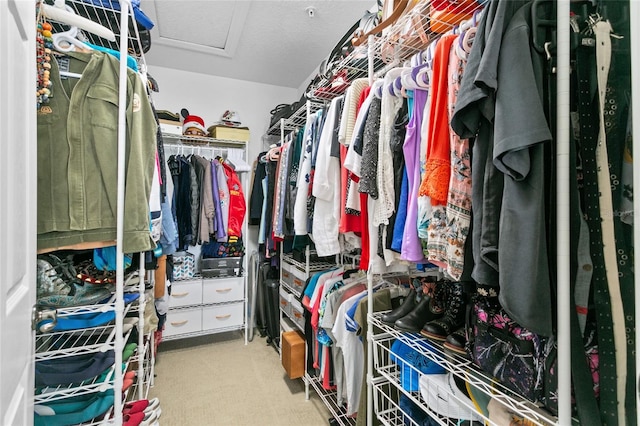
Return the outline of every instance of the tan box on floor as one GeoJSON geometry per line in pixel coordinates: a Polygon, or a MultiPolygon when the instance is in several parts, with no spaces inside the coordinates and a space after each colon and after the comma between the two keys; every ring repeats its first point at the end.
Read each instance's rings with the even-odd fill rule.
{"type": "Polygon", "coordinates": [[[282,364],[289,378],[292,379],[300,378],[304,376],[305,346],[304,338],[296,330],[282,333],[281,351],[282,349],[282,364]]]}
{"type": "Polygon", "coordinates": [[[218,139],[239,141],[243,141],[248,142],[250,139],[250,133],[248,127],[234,127],[219,125],[215,125],[208,128],[209,136],[218,139]]]}

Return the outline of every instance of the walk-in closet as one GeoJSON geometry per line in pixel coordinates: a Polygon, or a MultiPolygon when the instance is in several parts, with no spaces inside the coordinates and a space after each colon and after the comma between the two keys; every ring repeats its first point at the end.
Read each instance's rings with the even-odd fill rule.
{"type": "Polygon", "coordinates": [[[390,426],[639,425],[640,335],[635,321],[640,304],[634,250],[640,231],[635,226],[635,128],[640,127],[639,44],[640,2],[627,0],[0,0],[0,237],[0,425],[77,426],[292,425],[390,426]]]}

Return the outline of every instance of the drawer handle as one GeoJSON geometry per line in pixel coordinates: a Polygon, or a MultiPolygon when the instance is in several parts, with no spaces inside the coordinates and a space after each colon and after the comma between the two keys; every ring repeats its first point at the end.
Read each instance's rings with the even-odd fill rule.
{"type": "Polygon", "coordinates": [[[190,292],[186,292],[182,293],[172,293],[172,296],[175,297],[184,297],[188,295],[189,293],[190,292]]]}
{"type": "Polygon", "coordinates": [[[228,292],[232,290],[232,288],[225,288],[221,289],[216,289],[216,292],[220,293],[224,293],[228,292]]]}
{"type": "Polygon", "coordinates": [[[174,326],[181,326],[187,323],[189,321],[187,320],[182,320],[184,321],[172,322],[171,321],[171,325],[174,326]]]}
{"type": "Polygon", "coordinates": [[[280,301],[281,305],[286,306],[288,303],[285,301],[281,301],[281,303],[280,301]]]}
{"type": "Polygon", "coordinates": [[[225,315],[216,315],[216,319],[225,319],[230,317],[231,315],[232,314],[227,314],[225,315]]]}

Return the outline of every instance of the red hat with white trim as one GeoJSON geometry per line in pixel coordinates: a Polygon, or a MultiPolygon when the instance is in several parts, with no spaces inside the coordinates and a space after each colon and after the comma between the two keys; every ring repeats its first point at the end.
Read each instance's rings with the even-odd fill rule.
{"type": "Polygon", "coordinates": [[[184,135],[189,128],[195,128],[201,131],[204,136],[206,132],[203,119],[201,117],[193,115],[188,115],[184,120],[182,128],[184,135]]]}

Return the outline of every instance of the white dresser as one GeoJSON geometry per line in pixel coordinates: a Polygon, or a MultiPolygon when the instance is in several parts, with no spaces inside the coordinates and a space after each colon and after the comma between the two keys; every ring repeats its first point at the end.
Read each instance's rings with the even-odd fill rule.
{"type": "Polygon", "coordinates": [[[173,282],[169,299],[169,309],[163,333],[163,340],[170,340],[242,329],[246,323],[245,300],[245,277],[204,278],[196,277],[192,279],[173,282]]]}

